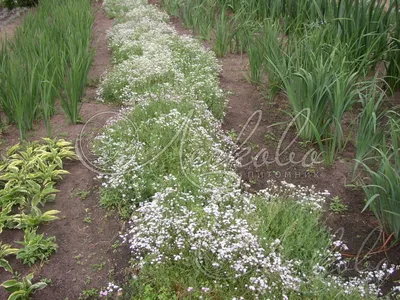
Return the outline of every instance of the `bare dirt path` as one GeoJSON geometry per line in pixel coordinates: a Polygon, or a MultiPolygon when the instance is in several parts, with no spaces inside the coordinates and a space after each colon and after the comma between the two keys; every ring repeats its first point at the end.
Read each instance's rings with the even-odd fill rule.
{"type": "MultiPolygon", "coordinates": [[[[59,192],[54,203],[46,204],[44,210],[55,209],[61,211],[59,220],[40,227],[39,231],[44,233],[48,236],[55,236],[59,248],[49,261],[41,266],[35,266],[30,269],[21,265],[14,258],[9,261],[23,276],[30,272],[35,272],[35,280],[46,277],[52,281],[46,288],[35,293],[31,299],[49,300],[60,299],[94,299],[91,293],[98,295],[98,290],[106,286],[108,282],[117,282],[121,281],[128,263],[129,256],[127,247],[119,245],[119,233],[123,225],[116,213],[108,212],[99,206],[98,183],[95,178],[96,174],[88,169],[79,161],[65,163],[65,167],[70,173],[58,185],[59,192]]],[[[111,66],[110,60],[111,54],[108,49],[106,31],[111,28],[113,21],[107,18],[101,8],[101,3],[94,3],[95,17],[92,46],[96,48],[96,52],[93,64],[89,73],[89,82],[80,113],[84,121],[99,113],[113,111],[118,109],[95,101],[96,86],[100,77],[106,69],[111,66]]],[[[54,137],[66,139],[73,142],[79,136],[84,124],[70,125],[64,116],[60,108],[52,120],[54,137]]],[[[2,135],[1,151],[18,142],[19,133],[14,126],[10,126],[2,135]]],[[[1,241],[10,243],[23,239],[22,231],[6,230],[1,235],[1,241]]],[[[41,122],[35,125],[35,130],[30,133],[29,140],[36,140],[46,136],[46,130],[41,122]]],[[[0,282],[7,280],[10,276],[1,270],[0,275],[0,282]]],[[[0,288],[0,299],[8,299],[5,290],[0,288]]],[[[97,120],[101,127],[101,122],[105,122],[109,115],[105,114],[97,120]]]]}

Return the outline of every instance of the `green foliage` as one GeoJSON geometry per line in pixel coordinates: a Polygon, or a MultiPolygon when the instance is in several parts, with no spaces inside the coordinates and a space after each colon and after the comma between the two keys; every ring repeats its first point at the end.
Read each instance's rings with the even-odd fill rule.
{"type": "Polygon", "coordinates": [[[78,103],[86,83],[86,76],[93,57],[93,52],[89,51],[90,35],[93,22],[90,0],[81,1],[71,0],[64,1],[48,0],[42,0],[34,12],[28,12],[21,25],[16,31],[13,38],[3,41],[0,56],[0,88],[1,108],[7,116],[9,123],[16,123],[19,129],[21,138],[24,139],[27,131],[32,129],[33,121],[43,119],[48,131],[48,135],[51,136],[51,125],[49,120],[54,113],[55,99],[61,98],[64,110],[71,122],[77,122],[78,103]],[[65,89],[65,98],[62,94],[65,89]],[[49,27],[49,17],[51,22],[49,27]]]}
{"type": "Polygon", "coordinates": [[[0,192],[0,203],[1,207],[7,207],[7,205],[18,205],[23,208],[30,206],[35,206],[54,200],[55,194],[58,190],[54,188],[55,181],[62,178],[61,176],[69,173],[63,169],[63,159],[76,159],[73,149],[70,143],[63,140],[56,141],[49,139],[44,139],[45,144],[41,144],[37,142],[28,143],[24,146],[17,144],[9,149],[6,157],[0,162],[0,182],[4,188],[0,192]]]}
{"type": "MultiPolygon", "coordinates": [[[[255,0],[243,1],[220,0],[211,5],[207,1],[195,0],[185,1],[184,8],[179,10],[179,1],[169,0],[164,2],[166,9],[182,17],[186,26],[196,29],[212,26],[215,38],[214,49],[218,56],[226,55],[229,51],[247,52],[250,65],[250,82],[261,84],[262,72],[266,70],[271,97],[282,90],[287,94],[292,108],[291,116],[297,116],[295,124],[303,140],[309,140],[318,144],[328,165],[333,164],[338,154],[342,151],[351,135],[345,137],[342,122],[343,117],[360,98],[365,89],[357,84],[380,62],[385,61],[386,69],[385,79],[391,88],[399,87],[400,55],[400,41],[399,2],[382,0],[378,1],[356,0],[320,0],[312,1],[300,0],[280,1],[276,0],[262,1],[255,0]],[[210,7],[207,17],[198,22],[194,21],[188,13],[192,7],[210,7]]],[[[363,147],[358,154],[357,159],[370,152],[363,147]]],[[[361,125],[359,135],[363,134],[364,129],[361,125]]],[[[371,105],[365,114],[371,113],[371,105]]],[[[366,123],[368,119],[364,117],[361,122],[366,123]]],[[[361,99],[365,104],[370,103],[361,99]]],[[[367,86],[371,83],[362,83],[367,86]]]]}
{"type": "Polygon", "coordinates": [[[358,125],[356,139],[355,138],[356,146],[356,161],[354,171],[356,172],[360,162],[376,154],[376,149],[384,141],[384,134],[382,127],[386,113],[382,107],[383,102],[386,98],[386,94],[381,89],[378,85],[379,81],[375,79],[363,89],[360,90],[360,94],[359,101],[362,105],[362,109],[358,117],[358,125]]]}
{"type": "Polygon", "coordinates": [[[0,266],[8,271],[13,272],[11,266],[3,257],[14,253],[25,263],[31,265],[38,261],[46,260],[56,248],[53,238],[45,239],[43,235],[36,234],[36,229],[40,224],[58,219],[57,215],[60,211],[54,210],[43,212],[38,208],[39,204],[43,205],[47,202],[55,199],[55,193],[59,191],[54,188],[56,181],[69,172],[63,170],[63,160],[76,158],[71,143],[61,140],[54,140],[45,138],[44,143],[34,142],[14,145],[10,147],[0,163],[0,234],[4,228],[25,229],[25,235],[24,242],[19,242],[25,247],[21,249],[15,249],[0,243],[0,266]]]}
{"type": "Polygon", "coordinates": [[[1,285],[3,287],[8,291],[13,293],[8,297],[8,300],[28,300],[31,294],[38,290],[45,288],[48,285],[44,282],[40,281],[36,283],[31,283],[34,277],[34,273],[30,273],[20,281],[14,279],[3,282],[1,285]]]}
{"type": "Polygon", "coordinates": [[[68,67],[66,71],[66,78],[64,87],[66,96],[61,98],[62,102],[62,106],[71,123],[74,124],[79,121],[79,113],[80,99],[84,94],[86,86],[88,72],[94,57],[94,50],[90,50],[91,32],[94,20],[94,17],[90,7],[91,7],[90,1],[86,1],[80,2],[80,5],[70,1],[69,6],[65,12],[65,14],[69,14],[73,21],[65,19],[65,27],[67,27],[70,32],[74,32],[74,35],[69,35],[65,42],[67,46],[66,51],[67,55],[66,60],[68,67]],[[73,23],[68,26],[67,23],[73,23]]]}
{"type": "Polygon", "coordinates": [[[329,210],[337,214],[340,214],[348,210],[348,206],[342,203],[342,200],[337,196],[335,196],[332,200],[329,207],[329,210]]]}
{"type": "MultiPolygon", "coordinates": [[[[138,2],[115,1],[106,2],[106,10],[117,11],[126,24],[117,23],[110,42],[119,54],[127,48],[135,48],[143,32],[139,25],[145,24],[154,31],[143,40],[142,52],[118,62],[103,85],[111,99],[132,105],[122,118],[106,127],[94,147],[105,171],[101,192],[101,201],[104,206],[118,208],[124,217],[132,217],[126,238],[133,253],[132,265],[136,276],[123,291],[127,299],[225,299],[242,298],[336,299],[345,295],[346,299],[375,298],[376,292],[370,289],[371,272],[364,278],[351,278],[347,282],[331,269],[340,266],[339,253],[330,249],[332,243],[330,234],[321,224],[323,196],[310,190],[290,185],[293,193],[268,188],[256,195],[247,193],[241,189],[239,177],[234,173],[235,159],[227,154],[234,147],[218,129],[220,124],[207,109],[209,97],[199,97],[198,90],[189,90],[200,83],[209,89],[214,87],[211,75],[204,83],[199,70],[216,68],[213,64],[199,63],[198,57],[176,49],[186,49],[182,43],[175,43],[167,26],[148,17],[155,12],[138,2]],[[153,77],[145,76],[156,68],[162,70],[153,77]],[[192,71],[195,75],[186,81],[185,76],[192,71]],[[161,27],[167,33],[167,37],[156,30],[161,27]],[[129,15],[137,17],[134,22],[128,22],[129,15]],[[157,56],[145,48],[157,49],[157,56]],[[188,89],[176,88],[175,82],[188,89]],[[129,38],[133,30],[134,41],[129,38]]],[[[360,74],[369,67],[364,56],[355,62],[346,59],[350,45],[343,45],[338,38],[333,45],[326,41],[337,33],[332,26],[325,31],[305,26],[295,28],[283,27],[275,20],[268,20],[275,27],[268,33],[268,26],[245,25],[239,39],[227,38],[239,53],[241,45],[252,43],[252,37],[246,41],[243,32],[248,31],[276,38],[267,41],[264,56],[271,56],[270,60],[253,61],[255,71],[261,68],[274,72],[277,86],[285,90],[294,84],[290,92],[298,113],[307,108],[314,113],[299,121],[306,124],[309,136],[334,153],[344,145],[346,139],[340,124],[344,114],[357,102],[360,74]],[[282,32],[296,32],[290,38],[282,37],[282,32]],[[305,99],[305,104],[295,96],[299,92],[305,99]],[[324,127],[321,133],[317,125],[324,127]]],[[[228,31],[223,26],[237,26],[238,19],[229,18],[246,4],[253,12],[260,8],[254,19],[265,17],[263,10],[273,1],[221,1],[227,12],[210,5],[210,14],[216,14],[216,27],[221,25],[218,39],[224,40],[228,31]]],[[[196,13],[191,14],[192,4],[206,5],[206,1],[195,0],[190,1],[166,0],[166,4],[177,14],[181,15],[188,26],[196,26],[196,13]]],[[[315,14],[298,15],[307,8],[306,1],[284,1],[294,23],[299,18],[315,18],[315,14]]],[[[282,16],[277,7],[274,17],[282,16]]],[[[230,45],[220,51],[232,50],[230,45]]]]}
{"type": "Polygon", "coordinates": [[[250,68],[250,82],[254,84],[258,84],[261,83],[262,75],[263,74],[264,54],[265,49],[264,45],[263,40],[262,40],[258,38],[254,38],[254,40],[250,42],[250,44],[248,48],[248,53],[250,68]]]}
{"type": "Polygon", "coordinates": [[[321,216],[321,211],[309,211],[306,209],[293,198],[288,198],[283,195],[272,201],[267,201],[261,198],[257,200],[257,212],[254,221],[258,226],[258,235],[264,246],[265,247],[275,240],[281,240],[282,252],[287,259],[299,259],[303,262],[299,271],[305,274],[309,273],[313,266],[317,265],[326,266],[326,257],[318,255],[318,250],[327,249],[331,243],[331,238],[329,232],[320,224],[321,216]]]}
{"type": "Polygon", "coordinates": [[[38,207],[34,206],[32,206],[29,214],[21,213],[23,214],[17,214],[12,216],[12,220],[18,224],[16,228],[20,229],[36,227],[41,224],[56,220],[59,218],[55,215],[59,213],[60,213],[60,211],[54,210],[50,210],[43,213],[41,211],[38,207]]]}
{"type": "Polygon", "coordinates": [[[28,7],[35,6],[38,4],[39,0],[2,0],[2,2],[6,8],[11,9],[15,8],[16,7],[28,7]]]}
{"type": "MultiPolygon", "coordinates": [[[[215,176],[217,181],[224,180],[230,180],[229,176],[222,178],[216,174],[214,176],[208,165],[196,170],[192,166],[192,161],[201,158],[222,169],[227,167],[218,163],[219,158],[215,157],[212,152],[207,146],[211,145],[213,139],[217,138],[218,134],[208,122],[200,117],[205,114],[204,108],[197,107],[190,101],[175,102],[171,101],[153,101],[144,106],[138,106],[126,117],[130,120],[119,122],[105,129],[105,134],[109,137],[106,141],[100,142],[95,146],[95,151],[104,157],[113,156],[112,160],[107,162],[107,167],[120,164],[118,156],[114,156],[115,151],[120,151],[114,141],[118,140],[121,145],[131,145],[122,151],[134,151],[136,142],[143,145],[137,152],[139,159],[136,163],[144,165],[139,169],[132,168],[121,174],[124,182],[130,182],[131,188],[127,189],[120,187],[101,189],[101,204],[107,208],[116,207],[123,216],[128,218],[132,209],[132,203],[138,204],[149,199],[156,191],[168,186],[169,182],[164,179],[165,174],[178,179],[180,190],[193,192],[199,188],[193,185],[193,181],[204,180],[201,176],[211,173],[210,177],[215,176]],[[196,128],[207,128],[210,133],[209,137],[199,133],[196,128]],[[138,136],[133,136],[132,128],[134,128],[138,136]],[[199,151],[203,146],[205,150],[199,151]],[[181,153],[185,153],[184,158],[181,153]]],[[[127,164],[124,168],[128,168],[127,164]]]]}
{"type": "Polygon", "coordinates": [[[363,161],[361,163],[365,170],[368,174],[370,179],[369,183],[364,184],[363,188],[367,198],[367,201],[364,209],[370,208],[379,221],[383,229],[389,234],[393,233],[396,239],[400,239],[400,148],[400,119],[398,114],[393,113],[388,115],[389,119],[389,131],[388,135],[380,145],[376,149],[377,155],[363,161]]]}
{"type": "Polygon", "coordinates": [[[7,244],[2,244],[0,241],[0,267],[11,273],[13,273],[13,269],[5,258],[7,256],[11,255],[15,255],[18,251],[20,249],[14,248],[7,244]]]}
{"type": "Polygon", "coordinates": [[[396,5],[393,10],[394,10],[393,22],[396,24],[392,32],[393,32],[389,39],[389,50],[387,54],[386,62],[386,75],[385,79],[393,90],[400,89],[400,79],[398,75],[400,72],[400,13],[398,8],[400,4],[398,0],[394,0],[392,5],[396,5]]]}
{"type": "Polygon", "coordinates": [[[232,40],[233,36],[232,31],[233,31],[231,22],[226,15],[226,10],[222,7],[219,18],[216,19],[215,32],[215,41],[213,49],[218,57],[222,57],[226,55],[232,47],[232,40]]]}
{"type": "Polygon", "coordinates": [[[95,288],[91,288],[93,289],[86,289],[81,292],[78,299],[81,300],[98,299],[99,297],[99,290],[95,288]]]}
{"type": "Polygon", "coordinates": [[[56,251],[57,247],[55,241],[55,237],[45,238],[43,234],[37,234],[35,230],[27,229],[24,234],[24,242],[16,242],[24,247],[19,249],[16,257],[21,260],[23,264],[27,264],[31,266],[37,262],[40,261],[40,262],[47,261],[52,254],[56,251]]]}

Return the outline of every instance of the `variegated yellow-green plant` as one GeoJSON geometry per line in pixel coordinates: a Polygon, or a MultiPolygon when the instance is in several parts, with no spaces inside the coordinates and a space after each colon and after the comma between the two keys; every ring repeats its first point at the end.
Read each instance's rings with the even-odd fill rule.
{"type": "MultiPolygon", "coordinates": [[[[36,235],[36,229],[40,224],[58,219],[56,215],[61,212],[55,210],[41,211],[38,206],[55,199],[55,195],[58,191],[55,187],[56,181],[69,172],[63,169],[63,160],[68,159],[75,159],[76,157],[71,143],[64,140],[54,140],[45,138],[42,143],[36,142],[17,144],[10,148],[0,162],[0,234],[4,228],[17,229],[23,229],[25,233],[25,241],[20,243],[25,247],[21,249],[14,249],[9,245],[0,245],[0,267],[13,274],[13,269],[5,258],[6,256],[16,254],[26,263],[32,264],[39,260],[47,259],[49,255],[57,249],[53,238],[44,240],[42,235],[36,235]],[[19,212],[13,213],[17,207],[19,212]],[[40,253],[43,249],[47,249],[44,253],[40,253]]],[[[27,299],[30,293],[36,289],[45,287],[41,283],[31,284],[31,279],[29,274],[22,282],[11,280],[5,282],[1,285],[12,293],[9,299],[27,299]]]]}
{"type": "Polygon", "coordinates": [[[55,194],[58,190],[54,188],[56,180],[61,179],[63,175],[68,174],[68,171],[63,170],[63,160],[76,158],[72,145],[68,142],[64,140],[54,140],[45,138],[43,144],[37,142],[29,143],[25,145],[17,144],[9,149],[6,156],[0,164],[0,180],[4,188],[0,192],[0,203],[2,207],[10,203],[24,207],[31,206],[35,206],[46,203],[48,201],[54,200],[55,194]]]}
{"type": "Polygon", "coordinates": [[[2,244],[0,241],[0,267],[4,268],[7,271],[12,273],[13,271],[13,269],[5,258],[7,256],[15,254],[19,251],[18,250],[17,248],[13,248],[8,244],[2,244]]]}
{"type": "Polygon", "coordinates": [[[1,286],[5,288],[7,291],[12,292],[8,299],[9,300],[25,299],[29,299],[30,294],[31,294],[37,290],[40,290],[46,287],[47,285],[45,282],[41,281],[38,282],[33,284],[32,281],[34,277],[34,273],[30,273],[21,280],[23,281],[18,281],[15,279],[9,280],[2,283],[1,286]]]}

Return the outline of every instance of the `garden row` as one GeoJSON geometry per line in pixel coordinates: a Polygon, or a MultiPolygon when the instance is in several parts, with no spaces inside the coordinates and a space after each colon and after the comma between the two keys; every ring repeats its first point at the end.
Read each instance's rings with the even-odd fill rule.
{"type": "Polygon", "coordinates": [[[93,58],[93,52],[90,48],[91,32],[94,19],[90,0],[81,1],[75,0],[58,1],[52,0],[43,0],[35,11],[29,12],[24,18],[22,25],[18,27],[13,37],[2,42],[2,48],[0,54],[0,87],[1,109],[7,117],[7,123],[15,123],[19,129],[21,138],[25,138],[26,132],[32,129],[35,120],[43,120],[50,136],[51,132],[50,118],[55,113],[56,99],[60,100],[62,108],[71,123],[79,122],[79,102],[85,90],[87,74],[93,58]]]}
{"type": "Polygon", "coordinates": [[[346,246],[342,242],[334,239],[320,223],[325,194],[317,193],[312,189],[286,184],[278,186],[271,182],[268,189],[252,194],[246,192],[246,186],[234,170],[241,164],[235,158],[236,145],[221,129],[221,120],[224,115],[225,97],[218,84],[220,68],[213,52],[204,49],[199,42],[188,36],[181,36],[167,23],[169,16],[141,0],[109,0],[104,2],[104,9],[108,15],[115,18],[115,24],[109,35],[109,44],[113,54],[114,68],[103,78],[98,96],[105,101],[124,104],[120,117],[112,120],[97,139],[94,148],[99,157],[97,162],[103,171],[100,202],[106,207],[118,209],[122,216],[130,219],[129,228],[124,236],[131,249],[133,277],[125,286],[124,299],[189,299],[201,297],[205,299],[299,299],[309,298],[328,299],[375,299],[379,294],[379,285],[394,271],[394,267],[383,265],[380,271],[363,273],[356,277],[344,279],[341,275],[347,266],[338,251],[346,246]]]}
{"type": "Polygon", "coordinates": [[[6,281],[1,284],[6,290],[12,292],[8,299],[12,300],[19,299],[28,299],[30,294],[47,286],[43,281],[32,284],[33,272],[21,278],[5,257],[15,255],[20,262],[29,266],[47,261],[57,248],[54,237],[47,237],[37,232],[39,225],[58,219],[56,215],[60,212],[56,210],[50,210],[43,212],[41,208],[49,201],[53,201],[58,191],[55,187],[56,181],[69,172],[63,170],[63,160],[76,158],[70,143],[63,140],[44,139],[44,143],[33,142],[22,145],[18,144],[9,149],[6,156],[0,161],[0,234],[5,229],[24,230],[24,240],[14,242],[22,247],[17,248],[13,245],[0,243],[0,267],[9,272],[12,279],[6,281]]]}
{"type": "Polygon", "coordinates": [[[205,39],[213,40],[215,53],[222,56],[230,52],[248,53],[250,66],[249,79],[252,83],[267,86],[271,100],[279,91],[287,96],[295,126],[302,140],[319,148],[326,164],[332,166],[350,143],[355,145],[354,183],[363,187],[367,198],[367,206],[372,210],[388,235],[393,234],[396,239],[400,239],[400,120],[398,107],[391,107],[388,100],[394,91],[400,87],[400,5],[397,0],[387,1],[350,0],[284,1],[272,0],[268,1],[192,0],[183,2],[176,0],[162,0],[163,4],[170,13],[181,17],[186,26],[193,29],[205,39]],[[352,120],[350,126],[344,126],[347,119],[352,120]]]}

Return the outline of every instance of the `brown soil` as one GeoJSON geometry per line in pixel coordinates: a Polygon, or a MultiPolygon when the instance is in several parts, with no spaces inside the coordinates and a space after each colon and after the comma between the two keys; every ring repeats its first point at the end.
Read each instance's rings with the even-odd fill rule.
{"type": "MultiPolygon", "coordinates": [[[[29,268],[20,264],[16,259],[9,259],[14,269],[24,275],[30,272],[35,272],[35,280],[42,278],[49,278],[52,282],[48,287],[35,293],[32,299],[78,299],[84,290],[95,288],[100,289],[106,286],[109,281],[117,283],[122,281],[125,270],[128,265],[129,251],[127,247],[118,245],[119,233],[124,225],[115,213],[106,211],[99,206],[98,183],[95,179],[96,174],[88,169],[79,161],[65,163],[65,168],[71,173],[58,183],[57,187],[60,191],[57,195],[55,202],[46,204],[44,210],[55,209],[61,211],[59,220],[50,223],[39,228],[39,232],[43,232],[48,236],[55,236],[59,248],[46,264],[29,268]]],[[[93,31],[93,41],[92,46],[96,48],[96,52],[93,64],[89,74],[89,82],[91,86],[87,88],[85,98],[80,112],[83,120],[87,120],[97,113],[115,111],[117,109],[95,101],[96,83],[105,70],[111,66],[110,62],[111,54],[107,47],[106,32],[112,25],[112,20],[108,19],[101,9],[101,3],[94,4],[96,16],[93,31]]],[[[74,142],[83,128],[82,124],[73,125],[69,124],[60,108],[52,120],[53,136],[74,142]]],[[[1,135],[2,143],[0,147],[1,152],[19,141],[19,134],[16,126],[11,126],[1,135]]],[[[6,243],[23,240],[22,231],[12,230],[5,230],[1,235],[1,242],[6,243]]],[[[35,124],[35,128],[29,135],[28,140],[37,140],[47,135],[44,125],[40,122],[35,124]]],[[[0,283],[11,278],[10,274],[0,270],[0,283]]],[[[109,116],[105,113],[95,121],[104,123],[109,116]]],[[[6,299],[8,295],[2,287],[0,293],[0,299],[6,299]]],[[[6,31],[11,34],[17,24],[12,23],[6,31]]]]}

